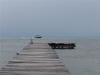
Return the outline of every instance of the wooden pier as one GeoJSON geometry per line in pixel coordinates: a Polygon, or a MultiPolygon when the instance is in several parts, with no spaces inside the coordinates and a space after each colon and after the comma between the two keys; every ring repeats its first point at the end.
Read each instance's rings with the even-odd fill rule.
{"type": "Polygon", "coordinates": [[[34,44],[30,43],[32,44],[27,45],[23,50],[18,53],[17,54],[14,58],[13,56],[13,60],[9,61],[7,65],[0,70],[0,75],[70,75],[68,71],[64,66],[64,65],[61,61],[56,53],[56,51],[49,46],[48,43],[32,43],[34,44]]]}

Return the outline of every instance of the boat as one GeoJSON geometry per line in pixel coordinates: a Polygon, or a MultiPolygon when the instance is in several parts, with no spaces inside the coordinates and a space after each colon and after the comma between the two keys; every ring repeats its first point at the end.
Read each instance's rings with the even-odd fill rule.
{"type": "Polygon", "coordinates": [[[35,38],[41,38],[43,37],[39,35],[35,35],[34,39],[35,38]]]}

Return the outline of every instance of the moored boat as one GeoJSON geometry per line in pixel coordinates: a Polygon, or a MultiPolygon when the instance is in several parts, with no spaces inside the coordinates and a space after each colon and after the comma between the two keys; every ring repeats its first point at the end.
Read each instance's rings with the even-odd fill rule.
{"type": "Polygon", "coordinates": [[[42,38],[42,36],[38,35],[37,35],[33,38],[42,38]]]}

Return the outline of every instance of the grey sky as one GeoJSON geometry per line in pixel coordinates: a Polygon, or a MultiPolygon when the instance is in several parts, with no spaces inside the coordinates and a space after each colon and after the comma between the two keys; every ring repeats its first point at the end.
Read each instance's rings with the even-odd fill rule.
{"type": "Polygon", "coordinates": [[[21,36],[19,37],[26,36],[31,36],[35,34],[40,34],[48,36],[84,36],[95,35],[100,36],[100,0],[0,0],[0,36],[4,37],[2,36],[8,37],[6,36],[12,37],[16,37],[21,36]]]}

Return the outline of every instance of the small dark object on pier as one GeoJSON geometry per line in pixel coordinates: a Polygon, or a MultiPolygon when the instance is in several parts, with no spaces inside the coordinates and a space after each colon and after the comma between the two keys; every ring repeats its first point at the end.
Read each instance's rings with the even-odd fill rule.
{"type": "Polygon", "coordinates": [[[16,53],[16,55],[19,55],[19,53],[16,53]]]}
{"type": "Polygon", "coordinates": [[[74,49],[76,47],[75,43],[70,43],[64,44],[66,43],[48,43],[50,47],[51,46],[52,49],[74,49]]]}
{"type": "Polygon", "coordinates": [[[33,44],[33,40],[31,38],[30,40],[30,44],[33,44]]]}

